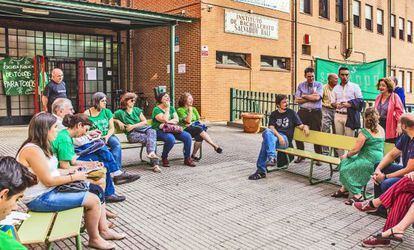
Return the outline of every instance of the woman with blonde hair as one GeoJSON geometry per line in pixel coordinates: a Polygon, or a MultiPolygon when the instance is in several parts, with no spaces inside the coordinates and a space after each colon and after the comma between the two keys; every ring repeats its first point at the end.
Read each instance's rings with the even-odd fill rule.
{"type": "Polygon", "coordinates": [[[385,133],[384,130],[379,124],[379,115],[375,108],[367,108],[364,114],[364,126],[359,134],[355,145],[348,153],[341,156],[340,171],[340,181],[342,185],[340,189],[330,196],[337,198],[348,198],[351,192],[352,197],[344,203],[347,205],[351,205],[355,202],[363,201],[362,190],[363,186],[367,185],[374,170],[375,163],[379,162],[383,158],[384,140],[385,133]]]}
{"type": "Polygon", "coordinates": [[[393,82],[391,78],[381,78],[377,84],[377,88],[380,92],[375,101],[375,108],[378,112],[380,116],[379,120],[379,124],[384,128],[385,132],[385,138],[387,142],[395,142],[399,135],[397,128],[398,122],[401,116],[404,112],[404,107],[400,98],[397,94],[393,92],[395,87],[395,83],[393,82]]]}
{"type": "Polygon", "coordinates": [[[207,132],[206,133],[207,128],[205,125],[200,123],[200,116],[197,110],[193,105],[193,96],[187,92],[182,94],[179,100],[177,112],[179,119],[179,124],[183,127],[184,131],[188,131],[195,140],[193,148],[193,152],[191,157],[195,160],[200,160],[196,155],[200,148],[203,141],[204,140],[214,148],[217,153],[222,153],[222,149],[219,145],[215,144],[207,132]]]}

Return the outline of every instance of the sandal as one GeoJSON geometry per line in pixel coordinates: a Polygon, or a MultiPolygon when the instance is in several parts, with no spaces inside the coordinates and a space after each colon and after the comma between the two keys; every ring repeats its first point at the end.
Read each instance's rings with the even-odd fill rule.
{"type": "Polygon", "coordinates": [[[266,178],[266,174],[265,173],[261,173],[257,172],[253,174],[248,177],[249,180],[258,180],[264,178],[266,178]]]}
{"type": "Polygon", "coordinates": [[[349,194],[349,192],[347,191],[341,191],[340,189],[335,192],[336,193],[331,194],[331,197],[338,198],[348,198],[349,194]]]}
{"type": "Polygon", "coordinates": [[[198,161],[197,162],[201,160],[201,158],[199,157],[197,157],[193,155],[191,155],[191,157],[194,161],[198,161]]]}
{"type": "Polygon", "coordinates": [[[386,237],[381,234],[383,233],[379,233],[373,236],[376,237],[374,238],[381,240],[387,240],[396,241],[401,243],[403,242],[403,238],[402,237],[398,237],[395,235],[404,235],[404,233],[396,233],[392,230],[394,229],[392,228],[390,229],[391,233],[390,235],[386,237]]]}
{"type": "Polygon", "coordinates": [[[363,196],[362,196],[358,198],[357,198],[354,196],[348,200],[344,202],[346,206],[347,205],[354,205],[352,204],[356,202],[360,202],[364,201],[364,200],[363,196]]]}

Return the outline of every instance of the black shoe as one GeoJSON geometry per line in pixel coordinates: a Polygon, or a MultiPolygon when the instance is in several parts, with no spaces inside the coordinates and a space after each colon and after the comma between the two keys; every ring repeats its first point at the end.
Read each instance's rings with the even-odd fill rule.
{"type": "Polygon", "coordinates": [[[216,150],[215,151],[220,154],[223,152],[223,149],[219,147],[218,147],[214,149],[216,150]]]}
{"type": "Polygon", "coordinates": [[[137,180],[140,178],[140,175],[136,174],[130,174],[126,172],[124,172],[120,175],[116,176],[113,177],[113,181],[115,185],[120,185],[136,181],[137,180]]]}
{"type": "Polygon", "coordinates": [[[378,211],[371,212],[367,212],[367,214],[373,215],[381,217],[385,219],[387,219],[387,212],[380,209],[376,210],[378,211]]]}
{"type": "Polygon", "coordinates": [[[264,178],[266,178],[266,174],[264,173],[257,172],[253,174],[248,177],[249,180],[258,180],[264,178]]]}
{"type": "Polygon", "coordinates": [[[119,195],[115,194],[108,196],[105,197],[106,203],[113,203],[122,202],[126,200],[126,197],[124,196],[119,195]]]}
{"type": "Polygon", "coordinates": [[[295,159],[294,162],[295,163],[300,163],[305,159],[301,157],[297,157],[296,161],[295,159]]]}

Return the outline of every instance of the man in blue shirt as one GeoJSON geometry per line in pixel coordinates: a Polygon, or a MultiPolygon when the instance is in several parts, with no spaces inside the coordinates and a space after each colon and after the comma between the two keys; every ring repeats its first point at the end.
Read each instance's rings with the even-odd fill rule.
{"type": "Polygon", "coordinates": [[[403,104],[404,108],[406,107],[405,100],[405,92],[403,88],[399,86],[398,85],[398,79],[394,76],[389,77],[394,81],[395,85],[394,92],[395,93],[399,96],[403,104]]]}
{"type": "MultiPolygon", "coordinates": [[[[295,100],[299,105],[299,109],[298,114],[303,124],[307,125],[312,130],[321,131],[322,111],[322,104],[323,88],[322,83],[315,81],[315,70],[311,67],[305,68],[305,75],[306,81],[299,84],[297,91],[295,95],[295,100]]],[[[316,153],[322,154],[322,149],[320,145],[314,145],[314,149],[316,153]]],[[[296,144],[297,148],[303,150],[304,146],[303,142],[298,142],[297,140],[296,144]]],[[[295,161],[295,163],[300,163],[304,158],[298,157],[295,161]]],[[[316,165],[320,165],[320,163],[316,161],[316,165]]]]}
{"type": "Polygon", "coordinates": [[[400,120],[401,128],[403,133],[393,149],[377,164],[376,169],[373,176],[375,197],[378,197],[387,190],[400,179],[405,175],[413,171],[414,171],[414,114],[406,113],[401,116],[400,120]],[[402,156],[402,165],[395,164],[393,163],[396,158],[402,156]]]}

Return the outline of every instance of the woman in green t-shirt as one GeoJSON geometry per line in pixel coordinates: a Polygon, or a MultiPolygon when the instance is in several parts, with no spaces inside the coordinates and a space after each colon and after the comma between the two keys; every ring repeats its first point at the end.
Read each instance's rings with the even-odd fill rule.
{"type": "Polygon", "coordinates": [[[174,107],[170,105],[170,99],[167,93],[164,92],[159,94],[156,98],[158,105],[154,109],[152,115],[152,126],[157,132],[157,139],[165,142],[162,154],[162,163],[164,167],[169,167],[168,154],[171,150],[175,143],[175,139],[181,140],[184,144],[184,164],[191,167],[195,167],[194,163],[190,156],[191,154],[191,147],[192,141],[191,136],[188,132],[184,131],[175,133],[167,132],[163,132],[163,127],[167,124],[172,124],[177,125],[179,120],[178,121],[178,116],[174,107]]]}
{"type": "Polygon", "coordinates": [[[140,143],[145,144],[148,158],[150,158],[153,172],[161,172],[161,171],[158,165],[159,163],[159,159],[155,152],[156,148],[157,136],[156,131],[149,126],[145,117],[141,109],[134,106],[137,98],[136,93],[128,92],[121,96],[121,109],[117,110],[114,115],[115,121],[118,125],[121,130],[125,132],[128,142],[133,143],[140,143]]]}
{"type": "Polygon", "coordinates": [[[192,156],[193,159],[198,161],[200,158],[196,157],[197,153],[201,147],[202,141],[204,140],[214,148],[217,153],[222,153],[223,150],[216,144],[213,141],[206,131],[206,126],[200,123],[200,116],[197,110],[193,105],[193,96],[187,92],[182,94],[180,98],[178,103],[179,107],[177,111],[179,119],[179,123],[184,129],[184,130],[191,134],[191,135],[195,140],[192,156]]]}
{"type": "MultiPolygon", "coordinates": [[[[106,108],[107,98],[105,94],[101,92],[97,92],[92,95],[91,106],[93,106],[84,112],[84,113],[89,116],[89,120],[93,123],[92,129],[98,129],[101,133],[102,137],[110,148],[111,152],[117,163],[120,169],[122,168],[122,152],[121,145],[119,140],[114,134],[115,129],[114,126],[113,116],[112,111],[106,108]]],[[[118,185],[118,183],[121,184],[132,182],[137,180],[141,177],[137,174],[130,174],[124,171],[120,171],[115,174],[114,172],[114,183],[118,185]]]]}

